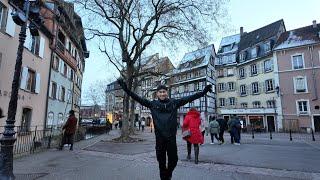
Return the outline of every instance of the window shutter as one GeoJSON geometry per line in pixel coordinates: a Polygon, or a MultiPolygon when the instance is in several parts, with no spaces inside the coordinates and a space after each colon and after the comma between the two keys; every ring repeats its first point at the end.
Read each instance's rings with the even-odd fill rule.
{"type": "Polygon", "coordinates": [[[50,82],[49,93],[49,97],[52,97],[52,82],[50,82]]]}
{"type": "MultiPolygon", "coordinates": [[[[25,41],[24,46],[25,47],[30,50],[31,48],[32,40],[31,35],[29,30],[27,29],[26,33],[26,37],[25,41]]],[[[29,22],[28,25],[29,27],[29,22]]]]}
{"type": "Polygon", "coordinates": [[[36,83],[35,92],[39,94],[40,93],[41,85],[41,81],[40,74],[38,73],[36,73],[36,83]]]}
{"type": "Polygon", "coordinates": [[[66,39],[66,45],[65,45],[67,52],[69,49],[69,39],[66,39]]]}
{"type": "Polygon", "coordinates": [[[28,69],[27,67],[23,67],[21,80],[20,84],[20,88],[25,90],[26,88],[27,83],[28,69]]]}
{"type": "Polygon", "coordinates": [[[227,69],[223,69],[223,75],[226,76],[227,76],[227,69]]]}
{"type": "Polygon", "coordinates": [[[59,58],[59,66],[58,70],[61,74],[63,71],[63,63],[62,59],[59,58]]]}
{"type": "Polygon", "coordinates": [[[250,95],[252,91],[251,88],[252,88],[251,85],[246,85],[246,94],[249,95],[250,95]]]}
{"type": "Polygon", "coordinates": [[[256,63],[256,69],[258,75],[261,71],[262,73],[261,68],[262,70],[260,63],[258,63],[260,62],[256,63]]]}
{"type": "Polygon", "coordinates": [[[56,96],[58,100],[61,100],[61,96],[60,92],[61,86],[59,85],[57,85],[57,89],[56,94],[57,92],[56,96]]]}
{"type": "Polygon", "coordinates": [[[40,43],[39,56],[42,58],[44,58],[45,44],[45,40],[41,35],[40,37],[40,43]]]}
{"type": "Polygon", "coordinates": [[[15,24],[13,20],[11,15],[12,11],[11,7],[10,9],[9,7],[8,13],[6,27],[6,33],[13,37],[14,37],[15,31],[15,24]]]}

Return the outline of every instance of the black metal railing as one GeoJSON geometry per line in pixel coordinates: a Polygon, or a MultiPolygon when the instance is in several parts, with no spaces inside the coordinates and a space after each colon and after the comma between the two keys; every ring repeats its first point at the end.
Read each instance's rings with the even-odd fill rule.
{"type": "MultiPolygon", "coordinates": [[[[16,140],[14,144],[14,148],[13,152],[15,156],[24,155],[29,153],[33,153],[41,151],[45,149],[53,148],[57,148],[60,144],[63,132],[61,127],[49,127],[45,128],[42,126],[34,126],[26,127],[16,126],[15,129],[16,134],[15,135],[16,140]]],[[[86,125],[84,126],[80,125],[77,129],[75,136],[75,141],[78,141],[95,137],[104,133],[106,133],[106,125],[86,125]]],[[[4,131],[4,126],[0,126],[0,137],[2,137],[3,129],[4,131]]]]}

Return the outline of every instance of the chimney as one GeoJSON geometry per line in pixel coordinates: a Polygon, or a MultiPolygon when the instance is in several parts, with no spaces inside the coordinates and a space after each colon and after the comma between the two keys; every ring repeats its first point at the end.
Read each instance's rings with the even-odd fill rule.
{"type": "Polygon", "coordinates": [[[243,34],[243,27],[240,27],[240,36],[244,35],[243,34]]]}
{"type": "Polygon", "coordinates": [[[313,28],[317,28],[317,25],[316,20],[314,20],[312,21],[313,25],[313,28]]]}

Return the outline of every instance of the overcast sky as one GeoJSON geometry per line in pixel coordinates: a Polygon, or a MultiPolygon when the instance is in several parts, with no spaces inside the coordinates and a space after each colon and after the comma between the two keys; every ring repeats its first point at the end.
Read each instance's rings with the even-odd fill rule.
{"type": "MultiPolygon", "coordinates": [[[[230,22],[232,31],[218,37],[210,43],[214,43],[216,50],[219,46],[219,44],[222,37],[238,33],[241,26],[244,27],[244,31],[249,32],[278,20],[283,19],[287,30],[289,30],[305,26],[311,25],[313,20],[316,20],[320,24],[320,0],[230,0],[228,7],[229,15],[231,20],[230,22]]],[[[84,93],[86,93],[89,86],[95,81],[109,79],[117,77],[118,73],[112,64],[106,62],[104,57],[97,48],[97,42],[93,41],[88,41],[87,45],[90,52],[90,58],[86,59],[86,66],[83,81],[82,97],[84,97],[84,93]]],[[[160,56],[168,56],[176,66],[183,56],[188,50],[182,48],[173,55],[164,48],[155,53],[160,53],[160,56]]],[[[87,104],[87,101],[82,103],[87,104]]]]}

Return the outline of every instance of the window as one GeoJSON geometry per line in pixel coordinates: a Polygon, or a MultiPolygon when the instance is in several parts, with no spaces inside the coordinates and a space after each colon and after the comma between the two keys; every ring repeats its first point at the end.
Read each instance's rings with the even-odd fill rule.
{"type": "Polygon", "coordinates": [[[267,108],[275,108],[276,107],[275,104],[275,100],[268,100],[267,103],[267,108]]]}
{"type": "Polygon", "coordinates": [[[251,73],[252,77],[253,75],[257,75],[257,65],[256,64],[252,64],[251,67],[251,73]]]}
{"type": "Polygon", "coordinates": [[[247,95],[246,89],[246,85],[240,85],[240,95],[243,96],[247,95]]]}
{"type": "Polygon", "coordinates": [[[67,76],[68,68],[66,63],[64,63],[63,68],[63,75],[66,76],[67,76]]]}
{"type": "Polygon", "coordinates": [[[255,47],[251,49],[251,58],[256,58],[257,56],[257,48],[255,47]]]}
{"type": "Polygon", "coordinates": [[[271,79],[267,80],[265,82],[265,88],[266,92],[269,92],[274,91],[274,81],[271,79]]]}
{"type": "Polygon", "coordinates": [[[70,70],[70,75],[69,79],[72,81],[73,81],[74,73],[73,69],[70,70]]]}
{"type": "Polygon", "coordinates": [[[222,52],[227,52],[231,50],[232,49],[232,45],[226,45],[228,46],[223,46],[222,48],[222,52]]]}
{"type": "Polygon", "coordinates": [[[224,77],[224,73],[223,69],[220,69],[216,72],[218,72],[218,77],[224,77]]]}
{"type": "Polygon", "coordinates": [[[239,56],[240,60],[240,62],[241,62],[245,61],[246,57],[246,52],[244,51],[245,52],[241,52],[239,56]]]}
{"type": "Polygon", "coordinates": [[[241,78],[245,78],[245,68],[240,68],[239,71],[239,77],[241,78]]]}
{"type": "Polygon", "coordinates": [[[36,84],[36,77],[35,72],[29,69],[28,70],[27,83],[26,90],[30,91],[31,92],[35,92],[36,84]]]}
{"type": "Polygon", "coordinates": [[[223,98],[219,98],[220,106],[220,107],[224,107],[225,105],[225,99],[223,98]]]}
{"type": "Polygon", "coordinates": [[[188,73],[187,75],[187,79],[191,79],[191,73],[188,73]]]}
{"type": "Polygon", "coordinates": [[[57,84],[54,82],[52,82],[51,89],[51,96],[54,100],[55,99],[57,98],[56,94],[57,96],[57,84]]]}
{"type": "Polygon", "coordinates": [[[248,104],[246,103],[241,103],[241,108],[247,108],[248,106],[248,104]]]}
{"type": "Polygon", "coordinates": [[[307,82],[306,77],[295,77],[294,80],[294,85],[295,93],[303,93],[307,92],[307,82]]]}
{"type": "Polygon", "coordinates": [[[32,115],[32,110],[28,108],[23,108],[22,113],[21,127],[20,132],[29,132],[30,130],[32,115]]]}
{"type": "Polygon", "coordinates": [[[267,60],[265,61],[264,62],[264,72],[269,72],[273,70],[273,64],[272,60],[267,60]]]}
{"type": "Polygon", "coordinates": [[[220,83],[218,84],[219,90],[220,92],[225,91],[224,83],[220,83]]]}
{"type": "Polygon", "coordinates": [[[261,106],[261,105],[260,101],[255,101],[251,104],[253,104],[253,108],[260,108],[261,106]]]}
{"type": "Polygon", "coordinates": [[[254,82],[253,84],[252,82],[252,94],[258,94],[259,92],[259,83],[258,82],[254,82]]]}
{"type": "Polygon", "coordinates": [[[230,91],[234,91],[235,90],[235,86],[234,88],[235,84],[234,82],[228,82],[228,90],[230,91]]]}
{"type": "Polygon", "coordinates": [[[39,55],[40,45],[40,36],[32,36],[31,43],[31,47],[30,51],[34,54],[39,55]]]}
{"type": "Polygon", "coordinates": [[[271,45],[270,41],[264,44],[263,43],[263,47],[265,52],[269,52],[270,51],[270,47],[271,45]]]}
{"type": "Polygon", "coordinates": [[[227,71],[227,76],[233,76],[234,74],[233,69],[232,68],[228,68],[227,71]]]}
{"type": "Polygon", "coordinates": [[[309,102],[306,100],[301,100],[297,101],[297,110],[298,114],[308,114],[309,110],[309,102]]]}
{"type": "Polygon", "coordinates": [[[52,67],[54,70],[58,71],[59,69],[59,57],[56,55],[53,60],[52,67]]]}
{"type": "Polygon", "coordinates": [[[53,112],[49,112],[48,115],[48,120],[47,124],[48,126],[52,126],[54,121],[54,113],[53,112]]]}
{"type": "Polygon", "coordinates": [[[62,85],[61,87],[60,98],[60,100],[64,102],[65,100],[65,89],[62,85]]]}
{"type": "Polygon", "coordinates": [[[302,55],[294,55],[296,56],[292,56],[292,65],[293,69],[300,69],[304,68],[304,61],[302,55]]]}
{"type": "Polygon", "coordinates": [[[229,105],[231,106],[235,106],[235,97],[230,97],[229,100],[229,105]]]}

